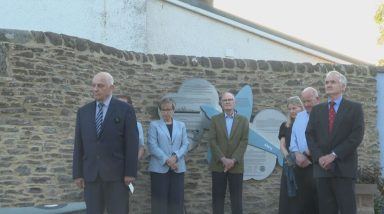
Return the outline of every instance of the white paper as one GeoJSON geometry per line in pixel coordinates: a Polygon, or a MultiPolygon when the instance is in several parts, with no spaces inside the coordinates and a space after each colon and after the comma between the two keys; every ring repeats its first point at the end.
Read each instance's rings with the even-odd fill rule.
{"type": "Polygon", "coordinates": [[[134,187],[131,182],[128,186],[129,189],[132,194],[134,193],[134,187]]]}

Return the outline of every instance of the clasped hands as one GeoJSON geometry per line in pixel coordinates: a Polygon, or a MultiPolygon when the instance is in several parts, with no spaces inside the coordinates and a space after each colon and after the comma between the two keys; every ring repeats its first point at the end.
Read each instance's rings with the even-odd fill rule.
{"type": "Polygon", "coordinates": [[[335,159],[336,158],[335,155],[331,154],[326,154],[328,155],[321,156],[319,159],[319,164],[323,169],[327,170],[331,169],[332,164],[331,164],[335,159]]]}
{"type": "Polygon", "coordinates": [[[234,159],[230,159],[225,157],[222,157],[221,160],[222,163],[224,168],[224,172],[226,172],[230,170],[230,169],[234,167],[235,163],[235,160],[234,159]]]}
{"type": "Polygon", "coordinates": [[[295,155],[296,163],[299,167],[304,168],[311,164],[312,163],[308,158],[307,156],[299,152],[295,152],[295,155]]]}
{"type": "Polygon", "coordinates": [[[176,171],[178,168],[177,159],[176,155],[172,155],[169,159],[166,160],[166,164],[173,170],[176,171]]]}

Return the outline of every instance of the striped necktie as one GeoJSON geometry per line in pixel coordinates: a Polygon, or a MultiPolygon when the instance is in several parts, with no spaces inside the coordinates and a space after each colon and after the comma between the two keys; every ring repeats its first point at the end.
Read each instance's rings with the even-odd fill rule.
{"type": "Polygon", "coordinates": [[[98,111],[96,117],[96,126],[97,136],[100,137],[102,131],[103,115],[103,108],[104,104],[102,103],[98,103],[98,111]]]}

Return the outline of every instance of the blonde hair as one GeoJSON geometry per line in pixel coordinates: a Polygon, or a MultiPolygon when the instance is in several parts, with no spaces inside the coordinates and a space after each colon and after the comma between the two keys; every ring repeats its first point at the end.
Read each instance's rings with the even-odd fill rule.
{"type": "MultiPolygon", "coordinates": [[[[298,106],[302,109],[304,109],[303,103],[302,102],[299,96],[292,96],[287,99],[287,108],[290,105],[298,106]]],[[[294,120],[294,118],[291,118],[290,114],[288,111],[288,115],[287,119],[288,118],[286,123],[286,127],[290,128],[294,120]]]]}

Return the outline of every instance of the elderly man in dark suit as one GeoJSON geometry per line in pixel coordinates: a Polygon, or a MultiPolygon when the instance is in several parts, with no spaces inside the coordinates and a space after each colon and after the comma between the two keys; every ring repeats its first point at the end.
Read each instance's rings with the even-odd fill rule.
{"type": "Polygon", "coordinates": [[[221,98],[221,105],[224,112],[218,115],[213,116],[212,118],[209,135],[210,146],[212,153],[212,158],[210,166],[212,173],[212,198],[213,214],[224,214],[224,201],[226,192],[227,184],[229,184],[229,188],[231,204],[231,209],[233,214],[242,214],[242,191],[244,164],[244,154],[248,143],[249,123],[245,117],[237,114],[234,108],[235,106],[235,98],[233,94],[226,91],[221,98]]]}
{"type": "Polygon", "coordinates": [[[73,177],[77,186],[84,189],[84,196],[88,214],[103,214],[106,207],[108,213],[117,214],[124,214],[128,213],[128,197],[129,195],[127,185],[134,181],[137,173],[138,135],[135,112],[132,106],[124,102],[118,100],[112,97],[112,93],[114,89],[113,77],[108,72],[100,72],[93,77],[92,84],[92,90],[95,101],[85,105],[78,110],[77,115],[73,161],[73,177]]]}
{"type": "Polygon", "coordinates": [[[314,176],[316,179],[319,201],[320,214],[356,214],[356,204],[354,188],[357,171],[357,148],[362,141],[364,133],[364,119],[362,107],[360,103],[353,102],[344,98],[342,93],[345,91],[347,83],[345,76],[336,71],[331,71],[327,73],[325,81],[325,90],[328,97],[328,102],[322,103],[314,107],[311,112],[306,132],[307,141],[314,163],[314,176]]]}

